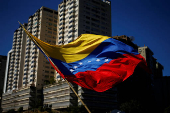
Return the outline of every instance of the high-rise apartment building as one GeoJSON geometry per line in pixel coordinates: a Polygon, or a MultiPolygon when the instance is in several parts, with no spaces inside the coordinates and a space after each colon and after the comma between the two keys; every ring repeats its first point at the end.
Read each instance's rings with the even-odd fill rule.
{"type": "MultiPolygon", "coordinates": [[[[43,85],[45,80],[49,80],[50,77],[54,77],[55,70],[54,69],[49,63],[44,56],[37,48],[25,33],[22,27],[20,26],[14,33],[13,44],[12,51],[9,64],[9,72],[8,76],[10,80],[7,80],[7,84],[6,89],[8,91],[28,86],[33,86],[31,85],[41,88],[43,85]],[[11,77],[13,78],[11,80],[10,76],[11,77]]],[[[43,7],[36,11],[36,13],[29,17],[28,22],[28,27],[27,24],[24,24],[24,27],[28,29],[28,31],[32,33],[32,34],[40,39],[45,42],[56,45],[57,33],[57,24],[58,12],[50,9],[48,8],[43,7]]]]}
{"type": "Polygon", "coordinates": [[[63,0],[61,4],[59,4],[58,9],[59,14],[58,23],[58,36],[59,38],[58,43],[59,45],[66,44],[74,40],[79,36],[82,34],[86,33],[97,34],[108,36],[110,36],[112,35],[111,30],[111,2],[108,0],[63,0]]]}
{"type": "MultiPolygon", "coordinates": [[[[7,70],[8,74],[6,75],[7,77],[7,78],[5,82],[6,82],[6,86],[5,91],[8,91],[18,89],[20,86],[21,88],[22,79],[23,65],[25,52],[26,36],[26,34],[22,28],[21,26],[16,30],[15,30],[13,38],[13,42],[12,49],[8,55],[10,56],[8,56],[9,58],[9,62],[7,63],[10,63],[6,65],[10,66],[8,68],[8,72],[7,70]]],[[[24,24],[24,27],[27,28],[27,24],[24,24]]]]}
{"type": "MultiPolygon", "coordinates": [[[[44,56],[39,50],[34,43],[30,40],[28,36],[27,35],[26,46],[25,57],[23,79],[22,85],[24,86],[28,86],[32,85],[38,88],[42,88],[44,81],[49,80],[49,79],[54,77],[55,70],[54,69],[47,60],[44,56]]],[[[50,44],[55,45],[56,45],[57,33],[57,24],[58,12],[45,7],[41,7],[40,9],[36,11],[33,15],[29,17],[28,22],[28,31],[41,40],[50,44]]]]}
{"type": "MultiPolygon", "coordinates": [[[[41,90],[45,82],[54,77],[55,73],[54,69],[47,60],[44,56],[37,48],[29,38],[26,34],[21,26],[14,32],[14,33],[12,50],[10,51],[8,55],[9,59],[8,64],[8,71],[6,71],[5,84],[2,105],[3,110],[6,111],[10,109],[17,109],[20,107],[24,107],[22,108],[27,109],[30,107],[35,106],[35,101],[37,101],[40,97],[41,99],[41,90]]],[[[48,43],[56,45],[57,33],[57,24],[58,12],[54,10],[44,7],[39,8],[34,14],[30,16],[28,20],[28,24],[24,24],[24,27],[28,29],[28,31],[41,40],[48,43]]]]}
{"type": "MultiPolygon", "coordinates": [[[[111,28],[111,1],[107,0],[63,0],[58,6],[58,45],[59,45],[67,44],[74,40],[79,36],[82,34],[88,33],[101,35],[110,36],[112,35],[111,28]]],[[[58,79],[60,75],[58,74],[58,79]]]]}

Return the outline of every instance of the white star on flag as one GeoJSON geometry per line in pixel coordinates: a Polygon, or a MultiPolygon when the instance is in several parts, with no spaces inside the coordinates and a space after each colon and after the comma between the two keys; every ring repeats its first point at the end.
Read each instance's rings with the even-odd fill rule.
{"type": "Polygon", "coordinates": [[[76,70],[78,66],[74,66],[74,67],[76,70]]]}
{"type": "Polygon", "coordinates": [[[105,62],[108,62],[110,60],[106,59],[105,58],[105,62]]]}
{"type": "Polygon", "coordinates": [[[92,61],[87,61],[90,62],[92,61]]]}
{"type": "Polygon", "coordinates": [[[72,72],[75,70],[71,69],[69,70],[72,72]]]}
{"type": "Polygon", "coordinates": [[[95,60],[98,61],[100,61],[100,59],[95,60]]]}
{"type": "Polygon", "coordinates": [[[81,62],[78,64],[82,65],[84,63],[81,62]]]}

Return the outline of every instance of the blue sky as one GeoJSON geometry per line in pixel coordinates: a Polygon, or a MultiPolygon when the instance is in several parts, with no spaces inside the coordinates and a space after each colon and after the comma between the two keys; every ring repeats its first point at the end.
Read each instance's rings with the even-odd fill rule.
{"type": "MultiPolygon", "coordinates": [[[[157,61],[161,63],[165,67],[163,72],[164,76],[170,76],[169,72],[170,66],[170,38],[170,1],[168,0],[111,0],[112,10],[112,36],[119,35],[135,36],[134,44],[135,43],[140,46],[148,46],[152,50],[157,61]]],[[[43,6],[56,10],[57,10],[59,4],[62,0],[0,0],[0,16],[1,14],[0,23],[0,35],[1,33],[0,40],[0,55],[7,55],[7,52],[12,48],[13,34],[15,30],[19,27],[18,20],[22,23],[27,23],[29,16],[35,13],[36,10],[43,6]]]]}

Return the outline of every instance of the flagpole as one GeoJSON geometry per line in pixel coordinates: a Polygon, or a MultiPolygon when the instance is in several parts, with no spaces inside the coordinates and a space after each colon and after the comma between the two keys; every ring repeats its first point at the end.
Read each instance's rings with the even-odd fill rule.
{"type": "MultiPolygon", "coordinates": [[[[47,57],[49,61],[50,59],[50,61],[57,70],[59,72],[61,73],[59,74],[62,74],[58,68],[53,62],[46,54],[44,51],[39,45],[33,37],[32,39],[32,37],[27,31],[22,24],[18,21],[19,23],[23,28],[26,33],[33,42],[36,43],[36,44],[43,52],[47,57]]],[[[89,113],[91,113],[91,112],[83,101],[80,97],[75,90],[67,80],[65,77],[64,79],[73,91],[78,98],[86,109],[89,113]]]]}

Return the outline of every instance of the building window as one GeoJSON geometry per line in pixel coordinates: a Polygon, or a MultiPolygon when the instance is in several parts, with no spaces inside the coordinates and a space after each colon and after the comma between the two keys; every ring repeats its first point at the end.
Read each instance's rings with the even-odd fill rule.
{"type": "Polygon", "coordinates": [[[45,68],[49,69],[49,66],[45,66],[45,68]]]}
{"type": "Polygon", "coordinates": [[[45,75],[45,78],[49,78],[49,75],[45,75]]]}
{"type": "Polygon", "coordinates": [[[49,71],[45,71],[45,73],[49,73],[49,71]]]}

